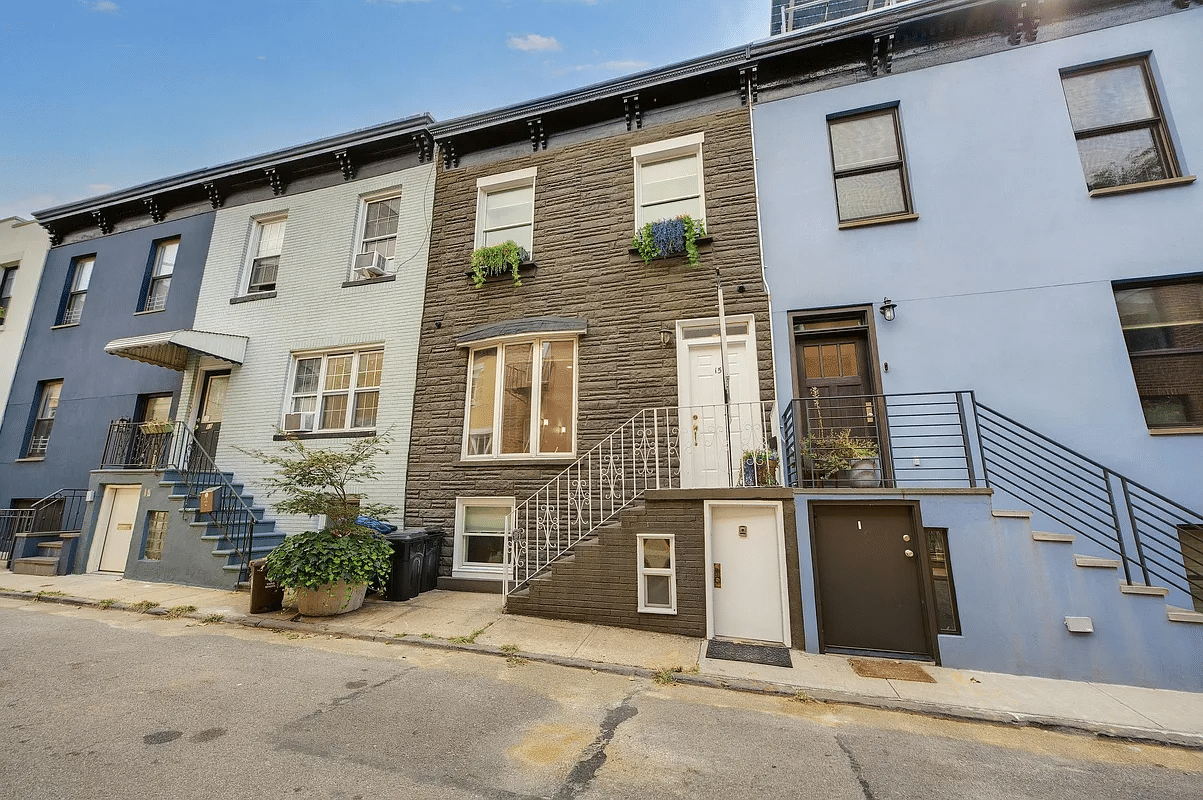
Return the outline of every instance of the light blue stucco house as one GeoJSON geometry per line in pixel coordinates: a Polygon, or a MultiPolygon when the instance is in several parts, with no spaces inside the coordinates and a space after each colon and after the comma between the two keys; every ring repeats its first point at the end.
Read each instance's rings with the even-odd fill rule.
{"type": "Polygon", "coordinates": [[[771,296],[777,394],[783,415],[783,456],[795,493],[807,650],[934,658],[946,666],[1195,690],[1203,685],[1203,348],[1203,188],[1193,178],[1203,162],[1203,92],[1195,75],[1203,16],[1198,6],[1165,2],[917,2],[900,2],[787,32],[761,43],[760,92],[752,111],[765,277],[771,296]]]}

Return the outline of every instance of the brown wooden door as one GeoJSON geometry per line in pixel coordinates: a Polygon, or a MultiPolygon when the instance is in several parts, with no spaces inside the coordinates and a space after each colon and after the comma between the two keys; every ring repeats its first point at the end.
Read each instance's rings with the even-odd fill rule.
{"type": "Polygon", "coordinates": [[[874,403],[865,396],[873,394],[873,385],[870,375],[866,338],[846,335],[808,338],[800,342],[797,347],[806,430],[817,435],[820,429],[827,431],[851,430],[852,437],[877,440],[874,403]]]}
{"type": "Polygon", "coordinates": [[[822,650],[912,657],[935,658],[935,654],[926,607],[924,570],[927,555],[916,523],[912,505],[817,505],[812,506],[812,530],[820,622],[820,639],[822,650]]]}

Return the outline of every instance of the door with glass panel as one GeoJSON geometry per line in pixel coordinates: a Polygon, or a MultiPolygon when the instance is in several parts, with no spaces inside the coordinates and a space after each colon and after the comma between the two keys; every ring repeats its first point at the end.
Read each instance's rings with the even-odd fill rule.
{"type": "Polygon", "coordinates": [[[230,370],[205,373],[202,380],[202,389],[195,429],[195,441],[197,446],[212,458],[216,452],[230,376],[230,370]]]}

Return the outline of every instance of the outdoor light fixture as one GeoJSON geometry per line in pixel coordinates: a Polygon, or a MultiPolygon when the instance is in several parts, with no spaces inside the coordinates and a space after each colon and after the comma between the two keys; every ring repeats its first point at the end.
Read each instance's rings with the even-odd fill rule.
{"type": "Polygon", "coordinates": [[[661,345],[665,348],[669,347],[675,338],[674,331],[666,325],[662,325],[659,332],[661,345]]]}
{"type": "Polygon", "coordinates": [[[895,311],[897,304],[893,302],[887,297],[885,297],[882,304],[879,308],[880,313],[881,313],[886,321],[893,321],[895,317],[895,311]]]}

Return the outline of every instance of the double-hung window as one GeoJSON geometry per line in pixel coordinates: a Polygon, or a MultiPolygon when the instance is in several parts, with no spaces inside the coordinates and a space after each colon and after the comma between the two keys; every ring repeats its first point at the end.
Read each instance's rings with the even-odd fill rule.
{"type": "Polygon", "coordinates": [[[912,207],[897,106],[865,112],[854,112],[830,116],[828,122],[839,224],[913,219],[912,207]]]}
{"type": "Polygon", "coordinates": [[[248,279],[246,294],[271,291],[275,290],[287,219],[283,215],[267,219],[255,220],[252,255],[248,270],[248,279]]]}
{"type": "Polygon", "coordinates": [[[83,256],[75,259],[72,265],[68,296],[58,325],[72,325],[80,322],[96,258],[95,256],[83,256]]]}
{"type": "Polygon", "coordinates": [[[169,290],[170,284],[179,247],[180,239],[176,238],[170,240],[162,241],[157,244],[149,278],[147,292],[144,299],[142,311],[159,311],[165,309],[169,290]]]}
{"type": "Polygon", "coordinates": [[[514,507],[514,498],[484,497],[456,498],[456,535],[454,547],[453,574],[458,577],[472,577],[480,575],[501,574],[504,569],[506,519],[514,507]]]}
{"type": "Polygon", "coordinates": [[[698,133],[659,142],[633,147],[631,151],[635,169],[635,204],[636,230],[641,229],[645,224],[687,215],[696,221],[704,221],[705,213],[702,149],[705,134],[698,133]]]}
{"type": "Polygon", "coordinates": [[[576,390],[576,339],[537,338],[478,347],[471,352],[463,456],[469,458],[532,456],[564,456],[574,453],[576,390]]]}
{"type": "Polygon", "coordinates": [[[18,267],[16,266],[7,266],[0,269],[0,327],[4,324],[11,301],[13,289],[18,267]]]}
{"type": "Polygon", "coordinates": [[[396,193],[386,197],[370,197],[363,200],[361,211],[362,223],[355,262],[355,270],[381,270],[373,274],[393,273],[396,242],[398,233],[401,202],[401,195],[396,193]]]}
{"type": "Polygon", "coordinates": [[[671,534],[639,534],[637,538],[638,548],[638,613],[676,614],[676,587],[675,536],[671,534]]]}
{"type": "Polygon", "coordinates": [[[36,407],[36,413],[24,454],[24,458],[41,458],[45,456],[58,407],[62,386],[62,380],[40,382],[36,407]]]}
{"type": "Polygon", "coordinates": [[[1167,131],[1147,58],[1142,57],[1108,64],[1062,71],[1062,83],[1088,189],[1092,191],[1169,179],[1179,176],[1179,170],[1167,131]]]}
{"type": "Polygon", "coordinates": [[[1136,283],[1120,283],[1113,286],[1119,317],[1146,423],[1150,431],[1167,432],[1184,429],[1203,430],[1203,276],[1136,283]]]}
{"type": "Polygon", "coordinates": [[[533,223],[535,168],[531,168],[478,179],[477,184],[478,191],[477,218],[475,244],[477,248],[512,241],[524,249],[529,257],[533,257],[533,223]]]}
{"type": "Polygon", "coordinates": [[[295,359],[285,430],[329,431],[374,429],[376,424],[383,365],[383,349],[296,355],[295,359]]]}

